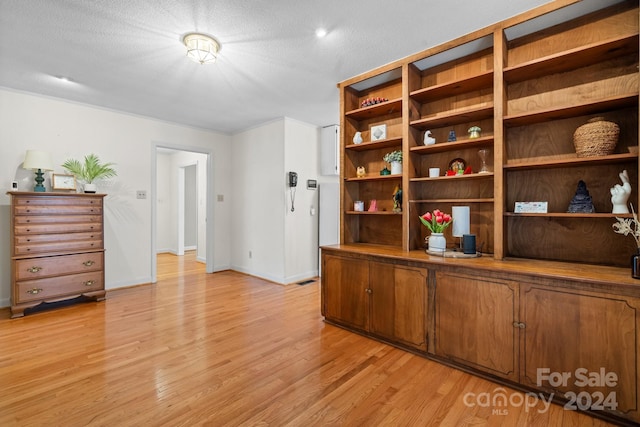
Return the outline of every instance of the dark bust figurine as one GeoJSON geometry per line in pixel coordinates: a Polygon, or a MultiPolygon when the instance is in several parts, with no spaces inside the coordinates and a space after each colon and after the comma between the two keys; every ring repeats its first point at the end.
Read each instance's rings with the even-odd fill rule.
{"type": "Polygon", "coordinates": [[[572,213],[594,213],[595,209],[585,183],[584,181],[580,180],[578,184],[576,192],[569,205],[567,212],[572,213]]]}

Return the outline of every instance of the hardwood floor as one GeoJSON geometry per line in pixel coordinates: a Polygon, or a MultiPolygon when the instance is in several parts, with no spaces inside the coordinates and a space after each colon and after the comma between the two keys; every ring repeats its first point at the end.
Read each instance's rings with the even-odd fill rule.
{"type": "Polygon", "coordinates": [[[319,311],[319,283],[283,286],[231,271],[206,275],[203,264],[170,255],[158,256],[158,284],[108,291],[106,302],[79,304],[10,320],[8,310],[0,312],[0,426],[223,426],[308,426],[312,425],[347,426],[604,426],[609,424],[552,404],[546,412],[541,402],[532,409],[518,404],[505,407],[486,407],[464,404],[477,402],[479,393],[506,393],[517,404],[524,395],[470,375],[324,323],[319,311]]]}

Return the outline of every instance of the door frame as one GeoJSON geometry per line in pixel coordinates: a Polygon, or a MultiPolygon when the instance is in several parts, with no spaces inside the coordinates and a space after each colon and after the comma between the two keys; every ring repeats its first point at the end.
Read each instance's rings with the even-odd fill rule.
{"type": "Polygon", "coordinates": [[[151,189],[150,193],[151,207],[151,261],[150,265],[151,273],[151,282],[156,284],[157,280],[157,202],[158,198],[157,191],[157,153],[158,149],[162,148],[180,151],[193,152],[207,155],[206,168],[206,213],[205,221],[206,225],[205,229],[206,237],[206,273],[214,273],[214,253],[215,249],[214,236],[214,189],[213,166],[213,150],[206,148],[189,146],[155,141],[151,143],[151,189]]]}

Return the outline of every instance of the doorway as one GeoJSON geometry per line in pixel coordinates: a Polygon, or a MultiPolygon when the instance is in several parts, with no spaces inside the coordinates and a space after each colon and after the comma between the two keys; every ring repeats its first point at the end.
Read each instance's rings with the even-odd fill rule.
{"type": "Polygon", "coordinates": [[[198,261],[206,264],[205,270],[209,273],[213,272],[213,254],[214,250],[213,227],[213,196],[212,167],[213,163],[211,151],[207,149],[187,147],[160,143],[153,143],[152,148],[152,159],[151,196],[152,238],[151,275],[153,284],[157,281],[157,253],[168,253],[183,256],[185,250],[194,250],[198,261]]]}

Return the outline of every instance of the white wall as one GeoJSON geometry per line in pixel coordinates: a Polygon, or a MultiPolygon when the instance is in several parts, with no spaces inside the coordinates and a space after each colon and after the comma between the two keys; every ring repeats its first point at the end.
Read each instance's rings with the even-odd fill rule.
{"type": "MultiPolygon", "coordinates": [[[[298,185],[295,191],[295,209],[292,213],[290,196],[285,211],[285,282],[289,283],[313,277],[318,275],[318,190],[307,190],[306,185],[308,179],[318,180],[318,155],[319,131],[317,127],[285,117],[284,123],[285,127],[284,161],[285,171],[284,176],[289,171],[294,171],[298,173],[298,185]]],[[[289,189],[285,187],[285,192],[289,195],[289,189]]]]}
{"type": "Polygon", "coordinates": [[[285,277],[284,264],[284,186],[284,121],[281,119],[234,135],[232,139],[232,162],[233,173],[231,202],[233,215],[231,221],[232,234],[231,255],[233,269],[282,283],[285,277]]]}
{"type": "MultiPolygon", "coordinates": [[[[4,172],[0,179],[0,185],[9,190],[11,179],[19,180],[19,190],[32,190],[34,173],[21,169],[26,149],[39,149],[51,152],[55,166],[70,158],[82,159],[86,154],[95,153],[103,160],[116,163],[117,177],[108,183],[99,184],[99,192],[106,192],[105,209],[106,289],[149,282],[151,278],[151,199],[136,199],[136,190],[145,190],[150,194],[151,182],[151,143],[164,143],[206,148],[214,150],[214,185],[216,194],[229,193],[230,180],[231,136],[217,133],[39,96],[0,89],[0,170],[4,172]]],[[[0,191],[0,224],[6,224],[0,228],[0,306],[7,306],[10,302],[9,197],[0,191]]],[[[216,203],[213,215],[215,226],[215,246],[222,249],[215,250],[214,267],[220,269],[230,266],[230,255],[227,249],[230,245],[231,234],[229,223],[228,203],[216,203]]],[[[62,167],[57,167],[55,172],[63,172],[62,167]]]]}
{"type": "Polygon", "coordinates": [[[156,249],[159,254],[165,252],[174,253],[178,250],[176,244],[177,238],[176,227],[173,226],[176,220],[173,216],[172,208],[173,204],[172,192],[171,155],[166,153],[157,153],[157,220],[157,232],[156,249]]]}
{"type": "Polygon", "coordinates": [[[316,191],[306,190],[306,179],[317,179],[318,163],[318,127],[287,118],[283,118],[232,136],[232,163],[235,171],[233,180],[232,225],[233,232],[232,247],[232,268],[280,283],[289,283],[317,275],[317,216],[310,215],[312,206],[317,211],[316,191]],[[295,197],[295,211],[291,212],[291,203],[287,177],[289,170],[298,172],[298,184],[295,197]]]}

